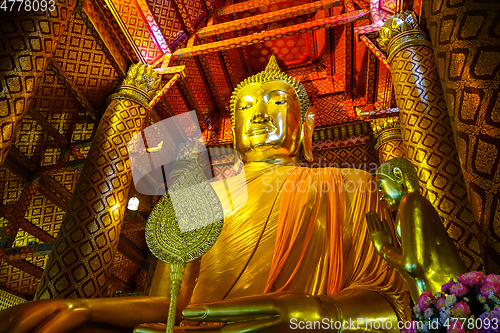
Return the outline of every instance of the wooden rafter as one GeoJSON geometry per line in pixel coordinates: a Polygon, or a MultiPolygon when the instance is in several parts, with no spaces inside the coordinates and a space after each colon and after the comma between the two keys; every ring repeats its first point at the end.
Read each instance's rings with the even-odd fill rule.
{"type": "Polygon", "coordinates": [[[387,58],[384,54],[369,38],[365,36],[361,36],[360,38],[373,53],[390,72],[391,68],[391,67],[387,60],[387,58]]]}
{"type": "Polygon", "coordinates": [[[121,234],[118,245],[118,250],[127,257],[134,262],[140,266],[144,265],[147,261],[146,254],[142,251],[133,243],[124,236],[122,235],[121,234]]]}
{"type": "MultiPolygon", "coordinates": [[[[26,180],[29,180],[37,176],[37,166],[14,146],[12,146],[6,159],[5,166],[14,173],[26,180]]],[[[68,196],[69,191],[65,190],[61,190],[62,185],[57,186],[55,183],[59,184],[49,176],[45,175],[40,175],[40,184],[37,191],[46,197],[65,212],[66,212],[71,194],[68,196]],[[59,191],[64,197],[62,198],[52,191],[47,185],[50,185],[59,191]]]]}
{"type": "Polygon", "coordinates": [[[105,53],[106,57],[120,77],[125,77],[127,72],[128,66],[123,56],[114,42],[103,21],[102,22],[96,9],[91,1],[86,1],[84,9],[79,13],[84,22],[99,46],[100,46],[102,51],[105,53]]]}
{"type": "Polygon", "coordinates": [[[338,6],[339,2],[336,0],[322,0],[293,7],[249,17],[213,25],[207,25],[195,33],[200,37],[212,36],[213,35],[253,27],[258,25],[270,23],[302,15],[316,12],[325,9],[338,6]]]}
{"type": "Polygon", "coordinates": [[[90,115],[95,121],[99,118],[94,108],[86,98],[83,94],[78,87],[73,84],[71,79],[60,67],[55,60],[51,60],[50,65],[51,69],[55,72],[63,84],[68,88],[70,92],[90,115]]]}
{"type": "Polygon", "coordinates": [[[189,56],[193,56],[203,54],[251,45],[266,41],[272,40],[284,37],[317,30],[346,24],[363,18],[369,14],[360,10],[340,15],[319,20],[312,21],[281,28],[271,30],[240,37],[215,42],[206,44],[196,45],[192,47],[177,49],[172,55],[172,57],[177,58],[189,56]]]}
{"type": "Polygon", "coordinates": [[[79,150],[76,146],[70,145],[69,141],[65,137],[34,107],[30,105],[28,112],[37,123],[52,137],[58,142],[59,142],[63,145],[68,147],[71,155],[78,159],[86,158],[79,150]]]}
{"type": "Polygon", "coordinates": [[[44,270],[31,263],[25,260],[11,260],[7,258],[6,257],[6,262],[10,265],[15,267],[24,272],[30,275],[39,279],[41,279],[44,270]]]}
{"type": "Polygon", "coordinates": [[[240,12],[265,6],[270,6],[274,4],[281,3],[288,0],[249,0],[251,1],[246,1],[234,4],[226,5],[220,9],[217,13],[220,16],[237,13],[240,12]]]}

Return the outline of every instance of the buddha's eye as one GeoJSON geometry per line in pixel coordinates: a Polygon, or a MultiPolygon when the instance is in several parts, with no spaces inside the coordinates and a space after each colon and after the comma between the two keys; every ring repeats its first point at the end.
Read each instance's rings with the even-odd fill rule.
{"type": "Polygon", "coordinates": [[[252,104],[247,104],[242,106],[241,105],[240,110],[244,110],[248,109],[254,105],[252,104]]]}
{"type": "Polygon", "coordinates": [[[281,105],[286,103],[286,100],[279,100],[281,101],[276,101],[275,104],[277,105],[281,105]]]}

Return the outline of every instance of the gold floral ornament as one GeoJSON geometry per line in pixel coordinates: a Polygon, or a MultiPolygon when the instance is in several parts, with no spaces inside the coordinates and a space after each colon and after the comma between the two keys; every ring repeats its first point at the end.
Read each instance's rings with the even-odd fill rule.
{"type": "Polygon", "coordinates": [[[428,38],[422,30],[418,26],[416,15],[411,11],[406,11],[394,15],[385,21],[383,26],[379,30],[379,38],[377,39],[380,47],[387,55],[388,62],[391,63],[395,56],[401,51],[406,48],[414,46],[424,46],[431,47],[431,44],[428,38]]]}
{"type": "Polygon", "coordinates": [[[126,77],[113,95],[110,96],[110,100],[117,99],[129,99],[143,106],[148,109],[150,108],[148,104],[159,89],[161,82],[161,76],[150,66],[139,63],[137,64],[132,64],[129,68],[126,77]]]}
{"type": "Polygon", "coordinates": [[[397,35],[403,32],[418,29],[418,22],[415,13],[411,11],[406,11],[404,12],[398,13],[393,16],[385,21],[383,26],[379,30],[379,37],[377,40],[382,51],[387,52],[388,50],[388,45],[391,39],[397,35]]]}
{"type": "Polygon", "coordinates": [[[167,332],[173,332],[175,321],[175,315],[176,305],[182,279],[187,263],[200,257],[212,247],[221,232],[223,224],[223,209],[216,193],[207,180],[202,171],[195,161],[198,150],[195,142],[182,147],[178,155],[178,161],[173,169],[178,169],[178,164],[182,165],[182,173],[170,188],[168,193],[163,196],[150,215],[145,228],[146,242],[152,253],[161,260],[170,264],[171,271],[170,276],[171,283],[170,288],[170,301],[167,325],[167,332]]]}
{"type": "Polygon", "coordinates": [[[375,148],[377,150],[383,145],[390,141],[395,140],[402,140],[402,135],[400,125],[399,117],[386,117],[384,118],[378,118],[371,121],[370,123],[375,141],[376,141],[375,148]]]}

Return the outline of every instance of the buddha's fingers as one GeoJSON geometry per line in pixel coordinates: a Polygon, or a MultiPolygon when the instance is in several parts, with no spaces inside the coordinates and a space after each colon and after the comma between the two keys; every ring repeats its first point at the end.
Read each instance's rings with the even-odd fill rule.
{"type": "Polygon", "coordinates": [[[233,322],[255,318],[272,317],[280,314],[274,306],[274,302],[265,295],[260,296],[256,296],[222,301],[221,302],[190,306],[183,310],[183,314],[186,319],[194,321],[205,321],[228,322],[233,322]]]}
{"type": "Polygon", "coordinates": [[[85,323],[89,321],[90,317],[90,313],[87,309],[83,308],[77,308],[70,310],[59,310],[55,312],[35,329],[32,333],[51,333],[68,332],[72,332],[76,328],[85,323]]]}
{"type": "Polygon", "coordinates": [[[375,232],[379,229],[377,225],[377,223],[378,215],[374,212],[368,212],[366,215],[367,223],[369,232],[371,233],[375,232]]]}
{"type": "Polygon", "coordinates": [[[77,327],[88,320],[89,315],[85,309],[79,309],[77,310],[68,308],[62,304],[57,300],[46,300],[35,302],[28,302],[5,310],[0,313],[0,333],[26,333],[30,332],[39,333],[47,333],[45,332],[55,333],[68,332],[77,327]],[[68,318],[71,312],[75,317],[68,318]]]}
{"type": "Polygon", "coordinates": [[[386,219],[383,219],[381,222],[382,226],[382,230],[386,231],[387,232],[391,231],[390,230],[387,222],[386,219]]]}

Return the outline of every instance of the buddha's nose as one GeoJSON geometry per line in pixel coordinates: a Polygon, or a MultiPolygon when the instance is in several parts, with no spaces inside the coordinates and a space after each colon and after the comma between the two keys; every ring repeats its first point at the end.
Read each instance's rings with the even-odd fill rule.
{"type": "Polygon", "coordinates": [[[267,104],[263,102],[262,102],[258,104],[255,112],[253,116],[252,121],[254,123],[259,123],[271,120],[267,110],[267,104]]]}

